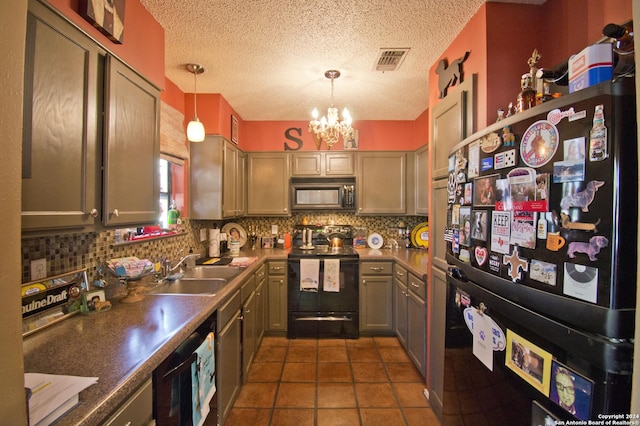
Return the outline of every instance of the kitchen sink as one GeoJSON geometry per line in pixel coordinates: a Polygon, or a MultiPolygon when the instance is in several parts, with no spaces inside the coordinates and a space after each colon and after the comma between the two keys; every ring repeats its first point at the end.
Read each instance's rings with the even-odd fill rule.
{"type": "Polygon", "coordinates": [[[210,266],[202,265],[186,270],[181,278],[183,280],[190,280],[218,278],[228,280],[233,278],[241,273],[243,269],[238,267],[224,266],[210,266]]]}
{"type": "Polygon", "coordinates": [[[183,278],[172,281],[167,280],[150,290],[147,294],[152,295],[197,295],[214,296],[216,292],[226,285],[228,281],[222,278],[198,279],[188,279],[183,278]]]}

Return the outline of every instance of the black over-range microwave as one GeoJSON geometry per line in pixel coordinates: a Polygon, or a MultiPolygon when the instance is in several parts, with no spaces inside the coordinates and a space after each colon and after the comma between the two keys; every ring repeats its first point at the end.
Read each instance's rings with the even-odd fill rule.
{"type": "Polygon", "coordinates": [[[307,210],[355,210],[356,206],[356,194],[355,177],[339,178],[291,178],[291,208],[298,211],[307,210]]]}

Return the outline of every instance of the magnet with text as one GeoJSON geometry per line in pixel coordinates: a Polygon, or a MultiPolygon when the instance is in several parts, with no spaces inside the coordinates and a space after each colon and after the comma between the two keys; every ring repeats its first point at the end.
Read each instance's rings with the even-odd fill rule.
{"type": "Polygon", "coordinates": [[[475,259],[478,264],[478,265],[483,266],[487,261],[489,257],[488,249],[485,247],[476,246],[474,251],[475,257],[475,259]]]}
{"type": "Polygon", "coordinates": [[[593,180],[588,182],[585,190],[565,196],[561,199],[560,206],[563,210],[567,210],[572,207],[579,207],[584,213],[589,211],[588,207],[594,200],[597,190],[606,183],[603,181],[593,180]]]}
{"type": "Polygon", "coordinates": [[[514,212],[511,224],[511,233],[510,244],[516,245],[530,249],[534,249],[536,245],[537,225],[537,212],[532,212],[523,211],[519,212],[514,212]]]}
{"type": "Polygon", "coordinates": [[[468,151],[468,159],[467,174],[468,178],[476,177],[479,175],[480,155],[480,140],[477,140],[469,144],[468,151]]]}
{"type": "Polygon", "coordinates": [[[520,145],[520,155],[523,161],[527,166],[536,168],[543,166],[549,162],[555,154],[558,148],[559,142],[559,136],[557,128],[550,122],[546,120],[539,120],[531,125],[526,131],[522,137],[520,145]]]}
{"type": "Polygon", "coordinates": [[[568,256],[572,259],[576,257],[576,253],[581,253],[587,255],[590,261],[597,261],[597,256],[603,248],[607,247],[609,243],[608,239],[603,236],[599,235],[591,237],[588,242],[580,242],[574,241],[569,243],[567,251],[568,256]]]}
{"type": "Polygon", "coordinates": [[[493,211],[492,214],[491,241],[491,251],[504,254],[509,254],[509,245],[511,230],[511,212],[507,212],[493,211]]]}
{"type": "Polygon", "coordinates": [[[501,263],[500,256],[495,254],[490,254],[489,257],[489,270],[494,273],[498,275],[500,275],[501,267],[501,263]]]}
{"type": "Polygon", "coordinates": [[[518,247],[514,247],[513,251],[511,255],[503,255],[503,264],[508,266],[508,273],[514,283],[521,279],[521,272],[528,272],[528,261],[524,258],[520,258],[518,250],[518,247]]]}
{"type": "Polygon", "coordinates": [[[480,143],[481,144],[481,148],[484,153],[492,153],[496,151],[501,145],[502,141],[500,137],[497,133],[493,132],[483,138],[480,143]]]}
{"type": "Polygon", "coordinates": [[[481,159],[481,171],[483,172],[489,170],[493,168],[493,157],[489,157],[481,159]]]}
{"type": "Polygon", "coordinates": [[[562,111],[559,109],[554,109],[548,112],[547,119],[551,124],[556,125],[564,118],[573,116],[575,113],[574,107],[570,107],[568,110],[562,111]]]}

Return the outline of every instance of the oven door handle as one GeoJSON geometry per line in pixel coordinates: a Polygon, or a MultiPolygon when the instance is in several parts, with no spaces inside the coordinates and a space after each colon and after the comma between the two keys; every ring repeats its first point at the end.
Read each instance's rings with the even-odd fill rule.
{"type": "Polygon", "coordinates": [[[351,318],[346,317],[326,316],[315,316],[313,317],[305,317],[295,318],[296,321],[345,321],[350,322],[354,320],[351,318]]]}

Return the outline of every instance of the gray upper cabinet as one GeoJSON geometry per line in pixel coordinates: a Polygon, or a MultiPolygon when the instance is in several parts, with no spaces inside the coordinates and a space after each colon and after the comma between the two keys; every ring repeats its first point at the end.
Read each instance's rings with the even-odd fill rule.
{"type": "Polygon", "coordinates": [[[30,1],[27,22],[24,103],[22,205],[22,229],[27,230],[92,226],[98,223],[101,208],[98,192],[99,167],[96,153],[99,140],[98,103],[100,80],[101,52],[96,44],[40,3],[30,1]]]}
{"type": "Polygon", "coordinates": [[[190,173],[190,215],[192,219],[207,220],[219,220],[243,215],[245,211],[245,174],[246,155],[239,150],[234,144],[219,135],[208,135],[203,142],[191,142],[190,147],[190,156],[191,160],[190,173]]]}
{"type": "Polygon", "coordinates": [[[431,136],[432,162],[432,172],[431,179],[447,178],[448,174],[448,160],[450,150],[462,140],[473,132],[474,122],[474,91],[476,75],[472,76],[451,90],[447,96],[432,108],[431,136]]]}
{"type": "Polygon", "coordinates": [[[290,196],[289,185],[290,170],[289,155],[285,153],[249,153],[247,167],[247,185],[248,189],[247,196],[247,215],[290,216],[289,200],[290,196]]]}
{"type": "Polygon", "coordinates": [[[429,178],[428,173],[429,168],[428,155],[428,146],[424,145],[415,152],[415,212],[419,215],[428,215],[429,210],[428,205],[429,196],[428,185],[429,178]]]}
{"type": "Polygon", "coordinates": [[[384,214],[395,215],[406,214],[406,152],[359,152],[358,157],[358,210],[358,214],[384,214]]]}
{"type": "Polygon", "coordinates": [[[66,228],[88,228],[102,223],[106,225],[157,223],[159,206],[158,144],[159,130],[159,90],[121,62],[114,58],[87,36],[40,2],[34,0],[29,2],[25,71],[23,150],[22,227],[24,231],[66,228]]]}
{"type": "Polygon", "coordinates": [[[291,171],[291,175],[296,177],[305,176],[328,176],[353,176],[355,172],[355,162],[353,153],[343,152],[297,152],[291,155],[291,160],[292,166],[291,171]]]}
{"type": "Polygon", "coordinates": [[[110,225],[156,223],[159,217],[159,176],[158,172],[159,156],[159,125],[160,107],[159,90],[115,58],[108,54],[107,58],[105,93],[105,132],[103,152],[104,160],[104,201],[103,224],[110,225]]]}

